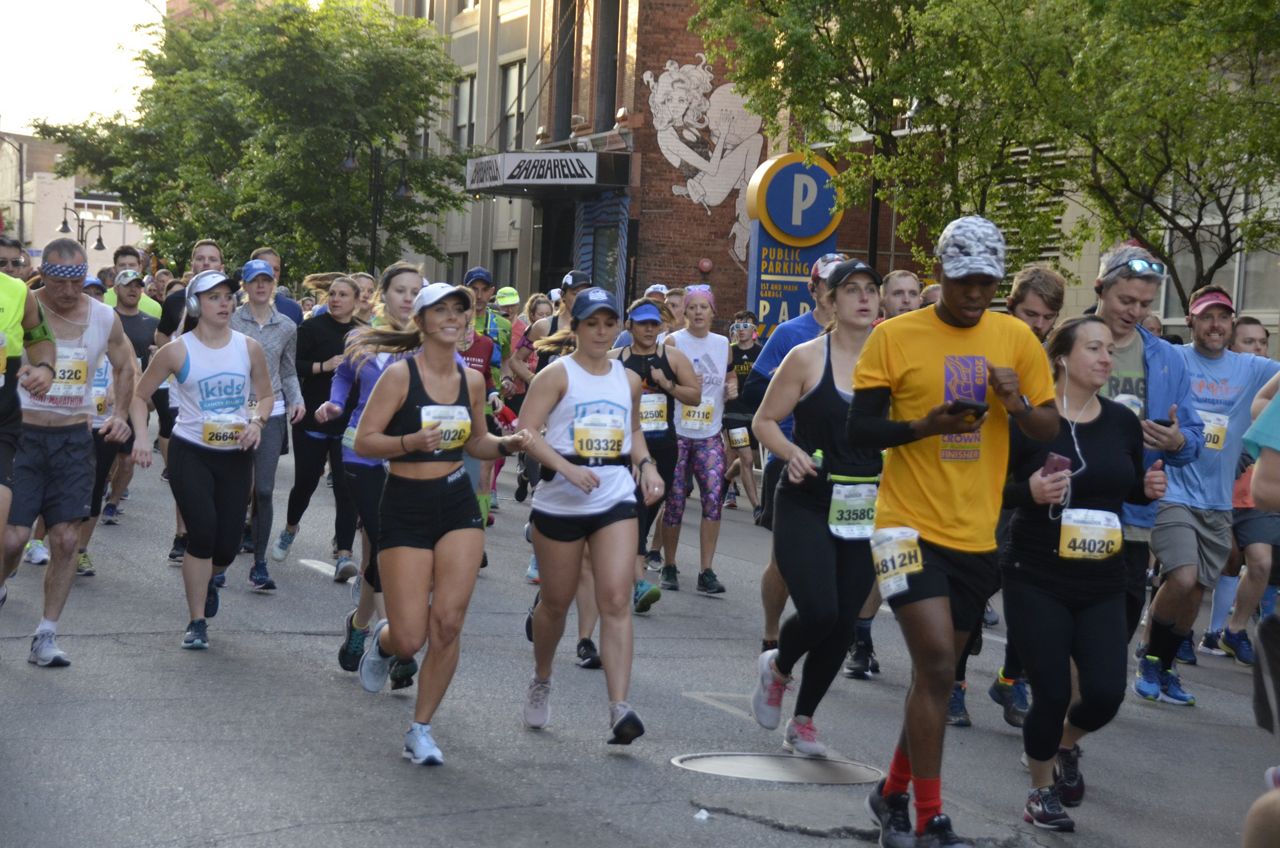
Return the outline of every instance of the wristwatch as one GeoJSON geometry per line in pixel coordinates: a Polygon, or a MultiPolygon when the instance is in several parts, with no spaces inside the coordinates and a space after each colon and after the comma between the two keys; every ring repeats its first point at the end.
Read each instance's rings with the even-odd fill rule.
{"type": "Polygon", "coordinates": [[[1033,406],[1025,394],[1019,395],[1025,407],[1021,410],[1013,411],[1009,413],[1015,417],[1021,417],[1031,413],[1034,408],[1033,406]]]}

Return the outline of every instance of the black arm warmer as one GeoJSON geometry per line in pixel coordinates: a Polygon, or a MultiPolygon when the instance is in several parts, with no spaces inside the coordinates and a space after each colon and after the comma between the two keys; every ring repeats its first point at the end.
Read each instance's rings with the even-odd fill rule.
{"type": "Polygon", "coordinates": [[[916,441],[917,437],[911,428],[909,422],[888,420],[888,416],[891,394],[888,387],[858,390],[854,392],[846,427],[846,436],[852,444],[869,449],[882,449],[894,447],[916,441]]]}

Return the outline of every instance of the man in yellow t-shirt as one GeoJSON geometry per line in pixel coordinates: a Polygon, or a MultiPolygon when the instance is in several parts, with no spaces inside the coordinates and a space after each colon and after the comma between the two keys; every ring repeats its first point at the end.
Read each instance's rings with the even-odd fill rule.
{"type": "Polygon", "coordinates": [[[949,818],[941,813],[940,776],[946,711],[958,655],[981,620],[985,602],[998,586],[995,532],[1006,474],[1011,420],[1033,439],[1046,440],[1057,434],[1059,422],[1050,367],[1041,345],[1024,321],[987,310],[1004,273],[1005,242],[996,225],[978,216],[968,216],[949,223],[935,248],[941,265],[942,294],[937,305],[901,315],[878,325],[863,347],[854,375],[854,396],[848,424],[849,439],[862,447],[888,449],[877,502],[873,553],[881,592],[894,610],[912,656],[913,674],[903,729],[888,775],[868,801],[881,823],[883,845],[911,844],[908,785],[914,788],[917,834],[945,844],[967,844],[954,835],[949,818]]]}

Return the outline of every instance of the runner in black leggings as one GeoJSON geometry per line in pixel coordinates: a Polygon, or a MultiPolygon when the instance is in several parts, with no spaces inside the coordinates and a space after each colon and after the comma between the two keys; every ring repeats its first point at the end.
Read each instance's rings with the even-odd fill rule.
{"type": "Polygon", "coordinates": [[[1057,437],[1048,443],[1034,442],[1013,427],[1005,505],[1016,508],[1010,527],[1010,543],[1002,552],[1004,610],[1010,636],[1023,660],[1034,697],[1022,729],[1032,784],[1023,819],[1043,829],[1071,831],[1075,825],[1062,807],[1081,803],[1085,786],[1078,767],[1080,738],[1107,725],[1123,700],[1127,674],[1125,576],[1120,512],[1123,503],[1143,503],[1163,496],[1166,481],[1159,461],[1144,475],[1142,430],[1136,417],[1125,406],[1096,395],[1112,374],[1114,343],[1107,325],[1095,316],[1066,321],[1050,338],[1046,348],[1055,372],[1057,408],[1062,421],[1057,437]],[[1079,702],[1072,706],[1072,661],[1078,670],[1079,702]],[[1044,474],[1058,460],[1065,470],[1044,474]]]}
{"type": "Polygon", "coordinates": [[[775,374],[754,419],[754,430],[763,445],[788,463],[774,499],[776,529],[774,555],[797,612],[781,626],[778,648],[762,652],[757,663],[758,680],[752,710],[762,727],[773,730],[780,722],[782,701],[796,663],[807,654],[794,716],[787,724],[783,738],[786,749],[809,756],[826,756],[826,747],[818,741],[812,718],[853,641],[857,614],[875,581],[869,544],[881,459],[878,451],[853,448],[843,432],[853,393],[842,387],[850,387],[856,361],[880,309],[880,276],[864,262],[849,259],[833,268],[825,296],[835,318],[833,330],[790,351],[775,374]],[[794,415],[793,443],[783,435],[778,422],[794,415]]]}
{"type": "Polygon", "coordinates": [[[646,580],[644,559],[649,532],[665,501],[673,479],[677,458],[677,449],[673,420],[674,403],[677,398],[683,403],[696,404],[700,399],[700,383],[688,358],[673,347],[659,347],[657,340],[666,319],[670,320],[670,311],[645,297],[631,304],[627,325],[633,344],[610,351],[610,358],[620,358],[626,368],[638,374],[641,379],[641,429],[665,488],[662,498],[640,509],[639,538],[632,609],[638,613],[646,612],[661,596],[661,590],[646,580]]]}

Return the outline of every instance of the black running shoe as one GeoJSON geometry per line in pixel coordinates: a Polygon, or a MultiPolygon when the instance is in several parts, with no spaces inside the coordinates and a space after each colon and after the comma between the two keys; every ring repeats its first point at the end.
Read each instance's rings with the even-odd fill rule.
{"type": "Polygon", "coordinates": [[[418,664],[414,658],[404,659],[397,657],[392,659],[389,669],[389,678],[392,691],[412,686],[414,681],[413,677],[418,670],[418,664]]]}
{"type": "Polygon", "coordinates": [[[178,562],[182,560],[185,554],[187,546],[187,540],[185,535],[175,535],[172,548],[168,555],[169,562],[178,562]]]}
{"type": "Polygon", "coordinates": [[[1079,769],[1079,760],[1082,754],[1080,747],[1076,745],[1069,750],[1060,748],[1057,755],[1057,763],[1054,769],[1055,789],[1063,805],[1067,807],[1076,807],[1082,803],[1085,792],[1085,782],[1079,769]]]}
{"type": "Polygon", "coordinates": [[[182,642],[182,648],[189,650],[206,650],[209,646],[206,621],[202,619],[190,621],[182,642]]]}
{"type": "Polygon", "coordinates": [[[660,588],[665,591],[679,591],[678,568],[674,565],[664,565],[661,570],[660,575],[660,588]]]}
{"type": "Polygon", "coordinates": [[[219,590],[215,581],[211,578],[208,585],[204,610],[205,619],[216,617],[220,607],[219,590]]]}
{"type": "Polygon", "coordinates": [[[1074,832],[1074,822],[1066,812],[1056,789],[1052,787],[1032,789],[1028,796],[1024,812],[1024,821],[1042,829],[1063,832],[1074,832]]]}
{"type": "Polygon", "coordinates": [[[518,503],[522,503],[527,499],[529,483],[523,473],[518,475],[517,480],[517,484],[514,495],[515,499],[518,503]]]}
{"type": "Polygon", "coordinates": [[[645,566],[648,571],[659,571],[663,566],[662,554],[656,550],[650,550],[645,555],[645,566]]]}
{"type": "Polygon", "coordinates": [[[339,651],[338,658],[340,667],[346,671],[353,672],[358,669],[360,659],[363,654],[366,640],[370,632],[370,627],[359,629],[354,626],[354,609],[346,618],[344,624],[344,639],[339,651]]]}
{"type": "Polygon", "coordinates": [[[597,649],[593,641],[589,638],[584,638],[579,641],[577,645],[578,667],[586,669],[600,669],[602,665],[601,659],[597,649]]]}
{"type": "Polygon", "coordinates": [[[954,848],[954,846],[967,846],[971,847],[975,844],[955,834],[949,817],[944,814],[939,814],[932,817],[927,824],[923,833],[918,836],[916,844],[917,848],[954,848]]]}
{"type": "Polygon", "coordinates": [[[845,676],[854,679],[869,680],[873,674],[878,674],[880,669],[870,642],[858,639],[850,650],[843,671],[845,676]]]}
{"type": "Polygon", "coordinates": [[[699,573],[696,587],[698,592],[709,594],[721,594],[725,592],[725,587],[718,579],[716,575],[712,569],[706,569],[699,573]]]}
{"type": "Polygon", "coordinates": [[[906,793],[884,794],[885,779],[881,779],[866,801],[866,808],[882,830],[877,844],[883,848],[915,848],[916,842],[910,819],[910,796],[906,793]]]}

